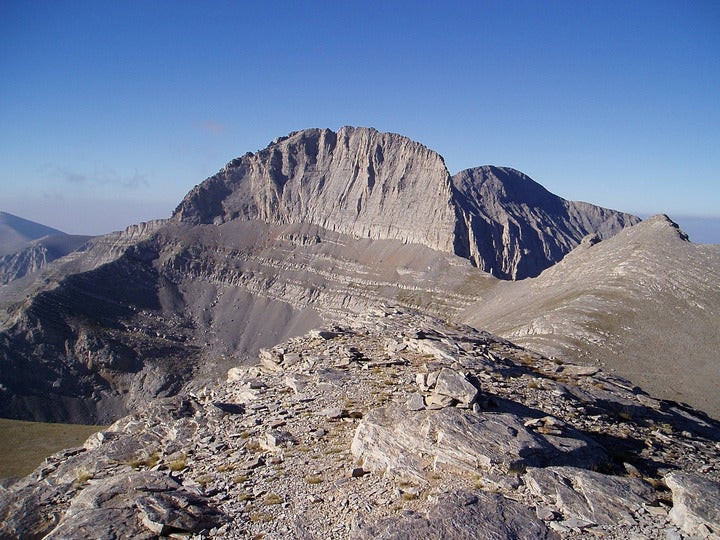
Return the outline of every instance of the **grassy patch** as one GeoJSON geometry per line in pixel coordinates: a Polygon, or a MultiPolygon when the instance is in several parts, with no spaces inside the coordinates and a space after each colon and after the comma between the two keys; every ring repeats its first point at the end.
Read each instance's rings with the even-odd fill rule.
{"type": "Polygon", "coordinates": [[[59,424],[0,419],[0,431],[3,435],[0,439],[0,454],[3,458],[0,462],[0,478],[19,477],[27,475],[40,465],[46,457],[62,449],[79,446],[92,434],[103,429],[106,426],[94,426],[71,424],[59,424]]]}
{"type": "Polygon", "coordinates": [[[186,460],[184,456],[174,460],[168,463],[168,469],[172,472],[178,472],[184,470],[187,466],[186,460]]]}

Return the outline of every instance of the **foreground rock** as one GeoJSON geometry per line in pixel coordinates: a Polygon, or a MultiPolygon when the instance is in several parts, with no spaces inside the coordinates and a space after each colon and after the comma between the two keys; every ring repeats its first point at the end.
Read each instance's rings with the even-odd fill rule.
{"type": "Polygon", "coordinates": [[[339,538],[682,538],[688,534],[708,538],[717,533],[717,488],[720,477],[719,425],[696,411],[668,401],[655,400],[615,376],[549,360],[469,327],[451,326],[418,313],[389,308],[381,308],[265,350],[255,366],[237,366],[225,381],[182,396],[155,401],[88,440],[85,446],[55,455],[31,475],[0,491],[0,537],[99,538],[212,537],[234,539],[339,538]]]}

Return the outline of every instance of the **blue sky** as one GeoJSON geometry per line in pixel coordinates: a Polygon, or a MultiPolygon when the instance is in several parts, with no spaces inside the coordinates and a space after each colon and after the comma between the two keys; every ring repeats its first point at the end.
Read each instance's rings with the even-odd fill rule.
{"type": "Polygon", "coordinates": [[[442,153],[451,172],[483,164],[513,166],[561,196],[637,213],[720,218],[720,2],[518,1],[501,2],[343,1],[319,2],[193,2],[3,1],[0,8],[0,209],[74,233],[103,233],[142,220],[168,216],[187,191],[235,157],[262,148],[274,137],[307,127],[369,126],[406,135],[442,153]]]}

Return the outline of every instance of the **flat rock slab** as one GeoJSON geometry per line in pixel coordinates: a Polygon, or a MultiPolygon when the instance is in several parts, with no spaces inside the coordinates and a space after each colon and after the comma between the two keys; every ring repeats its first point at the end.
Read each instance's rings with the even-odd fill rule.
{"type": "Polygon", "coordinates": [[[600,473],[572,467],[549,467],[544,469],[531,468],[524,476],[524,480],[530,491],[550,505],[554,505],[566,519],[578,519],[590,524],[610,526],[620,523],[634,524],[633,512],[642,507],[643,503],[653,503],[655,494],[653,488],[640,479],[605,475],[600,473]]]}
{"type": "Polygon", "coordinates": [[[555,533],[547,529],[544,523],[528,512],[526,507],[499,495],[480,491],[474,492],[459,491],[441,495],[437,503],[424,514],[413,513],[381,520],[374,523],[366,523],[360,519],[356,520],[349,536],[349,540],[414,540],[418,539],[473,540],[491,539],[496,540],[524,538],[543,539],[559,538],[555,533]]]}
{"type": "Polygon", "coordinates": [[[121,475],[94,482],[86,487],[72,502],[61,522],[46,538],[54,540],[87,538],[112,540],[123,538],[155,538],[157,534],[168,534],[172,532],[196,532],[219,524],[221,514],[209,505],[204,498],[185,491],[175,480],[160,472],[149,471],[121,475]]]}
{"type": "Polygon", "coordinates": [[[409,412],[405,406],[389,406],[370,411],[358,426],[351,447],[352,454],[363,459],[363,467],[373,471],[385,471],[390,474],[412,476],[420,479],[428,469],[443,466],[464,470],[471,474],[492,468],[504,471],[571,461],[574,454],[581,454],[585,462],[594,449],[582,439],[556,438],[573,443],[565,445],[571,452],[565,454],[558,444],[552,444],[544,437],[526,428],[519,417],[505,413],[489,413],[477,414],[468,410],[455,408],[409,412]]]}
{"type": "Polygon", "coordinates": [[[665,476],[665,482],[672,492],[673,500],[673,507],[669,514],[674,523],[688,534],[704,536],[708,535],[708,528],[714,538],[720,538],[720,483],[711,481],[694,474],[679,472],[673,472],[665,476]]]}

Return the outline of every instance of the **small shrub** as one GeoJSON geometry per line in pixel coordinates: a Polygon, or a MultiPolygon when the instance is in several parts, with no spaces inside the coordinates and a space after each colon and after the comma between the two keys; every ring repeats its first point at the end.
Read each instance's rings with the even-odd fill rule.
{"type": "Polygon", "coordinates": [[[261,512],[252,512],[249,517],[249,520],[254,523],[261,522],[266,523],[271,522],[275,519],[273,516],[267,513],[261,512]]]}
{"type": "Polygon", "coordinates": [[[284,501],[283,500],[279,495],[272,493],[270,493],[265,496],[264,501],[263,501],[265,505],[275,505],[280,504],[284,501]]]}
{"type": "Polygon", "coordinates": [[[168,463],[168,469],[172,472],[178,472],[185,469],[187,466],[185,455],[179,458],[172,461],[168,463]]]}
{"type": "Polygon", "coordinates": [[[87,471],[83,470],[83,471],[78,472],[77,476],[75,479],[74,484],[78,486],[84,484],[89,480],[93,478],[92,474],[87,471]]]}
{"type": "Polygon", "coordinates": [[[321,476],[317,475],[306,476],[305,479],[306,483],[313,485],[315,484],[319,484],[323,482],[323,478],[321,476]]]}

